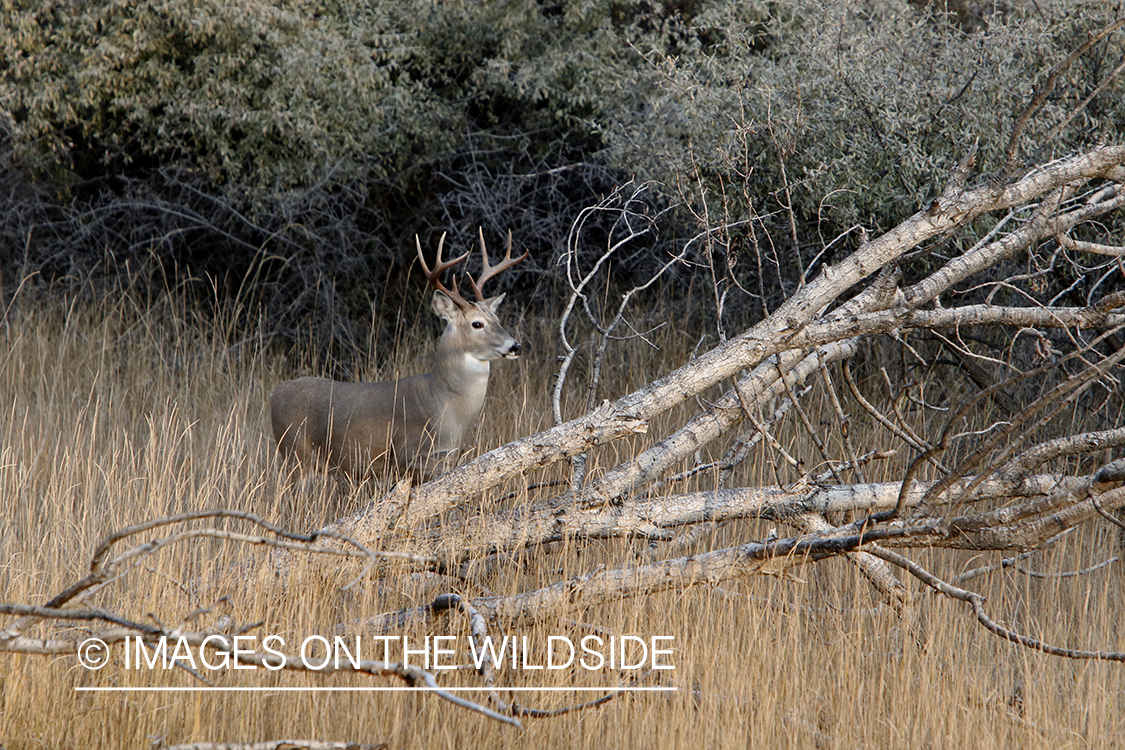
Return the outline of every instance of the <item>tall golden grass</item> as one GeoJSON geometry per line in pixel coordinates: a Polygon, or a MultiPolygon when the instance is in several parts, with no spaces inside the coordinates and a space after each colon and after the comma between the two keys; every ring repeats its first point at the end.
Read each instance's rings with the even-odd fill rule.
{"type": "MultiPolygon", "coordinates": [[[[551,634],[579,638],[596,627],[612,633],[675,636],[674,667],[643,684],[675,687],[675,692],[625,694],[600,707],[546,719],[525,719],[522,731],[472,714],[421,692],[78,693],[77,686],[199,686],[183,671],[126,670],[117,661],[97,673],[80,668],[74,656],[0,655],[0,744],[4,748],[141,748],[190,742],[246,742],[298,738],[411,747],[743,748],[748,747],[1107,747],[1125,743],[1125,681],[1120,664],[1064,660],[1015,646],[985,633],[961,604],[924,593],[900,620],[848,563],[841,559],[799,568],[799,579],[760,577],[715,588],[697,587],[559,617],[515,632],[541,644],[551,634]]],[[[126,293],[99,301],[24,300],[9,311],[0,332],[0,601],[39,604],[84,574],[93,546],[114,529],[171,513],[210,508],[245,509],[294,531],[309,531],[371,499],[369,487],[337,488],[327,479],[291,485],[267,438],[266,396],[273,384],[294,374],[282,360],[251,346],[234,346],[223,320],[201,323],[175,293],[142,303],[126,293]]],[[[542,586],[599,565],[625,566],[646,553],[645,544],[628,540],[562,543],[490,564],[466,583],[420,575],[362,582],[357,593],[342,593],[334,576],[315,572],[296,580],[232,591],[229,603],[198,583],[252,552],[228,541],[194,542],[166,549],[98,595],[95,603],[139,620],[157,616],[166,627],[202,606],[246,624],[262,620],[258,633],[331,635],[338,624],[424,602],[443,591],[502,594],[542,586]]],[[[998,620],[1051,643],[1119,651],[1124,647],[1121,567],[1114,565],[1077,578],[1037,577],[1008,570],[972,580],[998,620]]],[[[525,316],[517,326],[530,346],[524,359],[495,368],[478,451],[549,426],[554,322],[525,316]]],[[[606,393],[621,393],[686,360],[697,336],[678,325],[655,352],[640,346],[607,370],[606,393]]],[[[1025,563],[1048,575],[1087,566],[1117,554],[1116,534],[1094,528],[1025,563]]],[[[220,686],[400,686],[391,679],[262,673],[207,673],[220,686]]],[[[426,328],[405,332],[398,352],[364,376],[387,378],[420,370],[431,334],[426,328]]],[[[527,674],[509,670],[497,678],[502,685],[616,686],[624,680],[614,673],[527,674]]],[[[949,576],[997,557],[919,550],[914,558],[949,576]]],[[[761,524],[739,523],[718,527],[689,550],[702,551],[762,536],[761,524]]],[[[587,700],[591,694],[521,693],[513,697],[527,707],[556,708],[587,700]]],[[[740,482],[768,484],[777,481],[764,451],[749,462],[740,482]]],[[[410,633],[464,634],[465,619],[456,615],[410,633]]],[[[852,439],[873,448],[886,436],[857,422],[852,439]]],[[[805,439],[794,430],[784,439],[799,453],[805,439]]],[[[474,685],[474,675],[449,677],[450,684],[474,685]]],[[[626,443],[610,449],[601,461],[634,447],[626,443]]],[[[902,466],[878,467],[891,479],[902,466]]],[[[63,633],[40,626],[41,638],[63,633]]]]}

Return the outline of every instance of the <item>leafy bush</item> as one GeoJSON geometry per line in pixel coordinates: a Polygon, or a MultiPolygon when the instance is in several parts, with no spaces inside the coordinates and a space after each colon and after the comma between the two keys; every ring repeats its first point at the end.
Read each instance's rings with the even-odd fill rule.
{"type": "MultiPolygon", "coordinates": [[[[277,189],[316,181],[326,163],[352,170],[370,154],[394,154],[402,161],[411,142],[432,150],[446,115],[439,101],[431,100],[426,89],[408,77],[396,75],[396,62],[408,53],[380,32],[387,22],[373,14],[359,19],[327,13],[328,7],[302,3],[193,1],[101,0],[69,4],[37,3],[25,12],[9,11],[1,48],[8,63],[2,91],[20,144],[50,151],[61,165],[87,177],[104,169],[127,170],[127,165],[184,160],[203,169],[215,184],[233,180],[277,189]],[[423,122],[431,126],[425,130],[411,127],[423,122]]],[[[384,169],[400,169],[403,163],[387,158],[384,169]]]]}
{"type": "MultiPolygon", "coordinates": [[[[980,139],[980,169],[999,170],[1013,125],[1053,66],[1094,32],[1116,19],[1112,5],[1098,2],[1049,2],[998,4],[980,31],[968,34],[949,18],[917,10],[925,2],[730,2],[712,2],[690,22],[695,46],[676,56],[651,48],[645,55],[664,78],[647,108],[621,112],[606,126],[615,161],[671,184],[694,205],[725,194],[732,220],[747,219],[749,200],[763,214],[792,207],[808,233],[798,243],[823,248],[815,228],[824,220],[827,239],[858,222],[877,230],[890,227],[932,198],[949,169],[980,139]]],[[[1073,151],[1103,138],[1120,138],[1125,127],[1125,82],[1111,72],[1125,54],[1125,37],[1119,31],[1072,64],[1023,134],[1018,154],[1032,162],[1073,151]],[[1073,121],[1065,123],[1080,102],[1108,83],[1073,121]],[[1052,141],[1046,136],[1056,125],[1066,123],[1052,141]]]]}
{"type": "Polygon", "coordinates": [[[422,1],[349,3],[296,0],[170,0],[87,0],[71,4],[40,2],[6,7],[0,52],[5,62],[0,92],[9,123],[21,148],[49,153],[62,166],[81,176],[181,160],[202,168],[214,184],[232,180],[273,191],[317,183],[327,168],[344,181],[365,171],[380,177],[401,175],[421,161],[438,165],[475,133],[500,127],[547,143],[565,133],[581,153],[591,146],[573,127],[579,117],[593,117],[627,71],[629,49],[606,16],[607,2],[568,5],[564,13],[547,12],[536,2],[431,3],[422,1]]]}
{"type": "MultiPolygon", "coordinates": [[[[491,0],[433,3],[428,0],[79,0],[72,3],[0,1],[0,148],[7,202],[0,238],[22,268],[70,278],[157,262],[163,274],[229,276],[234,291],[250,283],[287,287],[287,299],[311,299],[324,278],[340,285],[343,317],[364,319],[372,294],[402,293],[417,231],[427,240],[448,229],[457,248],[474,243],[478,225],[493,239],[511,229],[538,261],[524,276],[549,270],[577,213],[629,178],[657,181],[666,199],[682,202],[677,225],[651,249],[654,261],[706,228],[703,262],[722,257],[742,288],[758,290],[756,307],[771,307],[799,281],[856,239],[832,240],[857,224],[872,232],[891,226],[933,196],[946,171],[979,138],[981,170],[998,170],[1013,123],[1055,62],[1112,19],[1113,7],[1098,0],[1012,0],[1007,3],[929,3],[922,0],[562,0],[491,0]],[[275,255],[290,262],[266,271],[253,259],[275,255]],[[284,275],[307,259],[296,280],[284,275]]],[[[1121,134],[1125,89],[1113,72],[1125,53],[1125,34],[1117,31],[1070,65],[1023,134],[1018,154],[1035,161],[1121,134]]],[[[639,262],[620,269],[622,284],[649,267],[639,262]]],[[[298,304],[289,315],[312,314],[298,304]]]]}

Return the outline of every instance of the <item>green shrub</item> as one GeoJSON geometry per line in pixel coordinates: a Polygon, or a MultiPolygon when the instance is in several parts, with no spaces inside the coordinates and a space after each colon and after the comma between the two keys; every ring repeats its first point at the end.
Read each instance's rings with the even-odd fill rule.
{"type": "MultiPolygon", "coordinates": [[[[216,185],[232,180],[272,190],[306,186],[320,180],[327,169],[344,180],[368,169],[378,176],[399,175],[422,161],[440,165],[444,156],[463,148],[474,133],[501,127],[549,142],[582,118],[597,119],[601,99],[619,88],[613,81],[628,76],[629,49],[609,18],[632,12],[605,13],[614,3],[568,4],[564,13],[546,13],[537,2],[430,3],[422,0],[368,3],[244,0],[169,0],[88,0],[74,3],[6,4],[0,51],[4,61],[0,95],[9,125],[20,148],[50,154],[58,165],[84,176],[179,160],[198,166],[216,185]]],[[[590,148],[579,133],[581,151],[590,148]]]]}
{"type": "Polygon", "coordinates": [[[326,164],[352,171],[374,155],[393,155],[381,160],[386,170],[400,169],[412,146],[427,152],[440,144],[448,113],[424,86],[407,76],[396,75],[398,62],[409,54],[394,34],[383,34],[391,21],[370,11],[357,18],[329,13],[329,5],[248,0],[231,3],[215,0],[104,0],[62,4],[36,3],[27,11],[7,10],[0,53],[8,61],[0,91],[20,145],[51,152],[59,164],[85,176],[107,168],[127,170],[127,163],[183,161],[201,167],[215,183],[235,180],[261,186],[286,188],[318,179],[326,164]]]}
{"type": "MultiPolygon", "coordinates": [[[[923,0],[378,0],[25,0],[0,0],[0,184],[8,204],[0,223],[0,255],[18,256],[22,271],[77,279],[96,267],[106,274],[155,260],[165,274],[187,278],[230,276],[229,289],[245,290],[239,273],[285,291],[279,303],[294,320],[309,312],[287,299],[320,299],[321,278],[338,283],[345,318],[362,313],[375,291],[404,290],[416,231],[427,241],[448,230],[455,248],[471,246],[481,225],[493,243],[510,228],[537,260],[520,273],[549,272],[577,213],[631,178],[655,182],[654,204],[678,199],[684,207],[643,261],[623,265],[617,277],[627,285],[705,229],[704,260],[722,256],[739,286],[757,293],[754,311],[770,306],[856,238],[832,240],[857,224],[874,233],[892,226],[935,194],[949,168],[979,139],[981,171],[998,170],[1012,125],[1052,66],[1113,17],[1114,8],[1099,0],[928,3],[923,0]],[[268,275],[255,259],[276,256],[287,260],[268,275]],[[954,5],[955,15],[934,12],[929,5],[954,5]]],[[[1111,74],[1125,54],[1125,31],[1101,41],[1069,67],[1023,134],[1018,155],[1035,163],[1123,134],[1125,83],[1111,74]]]]}
{"type": "MultiPolygon", "coordinates": [[[[306,187],[331,174],[346,179],[362,173],[399,179],[422,164],[439,169],[467,150],[588,160],[602,157],[621,170],[673,186],[750,182],[750,194],[764,200],[788,182],[802,218],[822,216],[822,195],[833,192],[828,211],[837,224],[888,225],[935,190],[934,179],[978,137],[984,163],[994,164],[1014,120],[1049,67],[1113,14],[1101,1],[1020,3],[983,19],[983,30],[973,33],[902,0],[855,2],[716,0],[688,3],[487,1],[483,2],[251,0],[96,0],[63,4],[41,2],[6,4],[0,40],[0,101],[19,148],[45,153],[81,176],[182,161],[197,166],[216,184],[234,181],[270,190],[306,187]],[[499,147],[481,136],[522,139],[521,148],[499,147]]],[[[1025,136],[1025,154],[1040,146],[1067,152],[1098,136],[1115,135],[1122,118],[1122,84],[1114,81],[1051,145],[1042,136],[1097,86],[1125,49],[1118,34],[1084,57],[1071,69],[1025,136]]]]}
{"type": "MultiPolygon", "coordinates": [[[[790,206],[783,189],[788,185],[797,217],[810,231],[809,244],[820,244],[814,229],[823,220],[832,234],[859,222],[871,229],[888,229],[934,196],[950,167],[979,139],[981,170],[999,170],[1013,124],[1051,68],[1094,32],[1116,19],[1113,5],[1091,0],[996,4],[1005,11],[983,16],[979,31],[967,33],[950,18],[916,8],[924,2],[756,2],[716,0],[690,20],[688,37],[697,41],[674,56],[654,47],[645,53],[663,77],[648,107],[620,110],[605,126],[615,162],[673,185],[690,204],[727,193],[732,220],[746,219],[748,197],[763,214],[790,206]]],[[[1117,32],[1085,55],[1068,70],[1023,135],[1019,154],[1033,162],[1074,151],[1103,138],[1120,138],[1125,127],[1125,80],[1109,76],[1125,54],[1125,34],[1117,32]],[[1052,142],[1045,136],[1103,83],[1109,84],[1052,142]]]]}

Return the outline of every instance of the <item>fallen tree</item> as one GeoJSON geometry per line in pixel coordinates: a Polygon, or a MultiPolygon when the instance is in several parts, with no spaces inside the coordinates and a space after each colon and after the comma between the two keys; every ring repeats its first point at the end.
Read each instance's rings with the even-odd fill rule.
{"type": "Polygon", "coordinates": [[[635,492],[742,418],[758,392],[809,356],[808,343],[848,340],[858,333],[890,332],[916,326],[955,329],[990,317],[1001,325],[1006,318],[1017,324],[1035,319],[1052,327],[1120,328],[1125,317],[1111,312],[1125,305],[1125,298],[1115,294],[1081,311],[1040,308],[1035,312],[999,309],[944,310],[932,315],[922,310],[957,283],[990,268],[1021,249],[1064,233],[1079,223],[1125,206],[1125,146],[1107,146],[1033,170],[1012,185],[965,189],[972,154],[954,171],[941,198],[891,231],[868,242],[837,265],[830,266],[765,320],[645,387],[547,431],[505,445],[422,486],[412,488],[406,500],[393,493],[327,528],[359,538],[381,538],[387,528],[410,528],[449,509],[471,496],[535,469],[578,455],[593,447],[647,429],[647,421],[728,378],[750,370],[710,408],[656,446],[608,472],[602,480],[582,488],[576,503],[610,503],[635,492]],[[1036,199],[1031,218],[1019,233],[1008,234],[956,259],[907,289],[897,289],[889,275],[849,302],[834,308],[838,300],[930,238],[958,229],[983,214],[1027,204],[1036,199]],[[1075,207],[1062,204],[1092,182],[1107,180],[1075,207]]]}
{"type": "MultiPolygon", "coordinates": [[[[671,468],[728,432],[797,385],[830,362],[852,355],[859,338],[918,329],[943,331],[954,341],[969,326],[1005,326],[1040,332],[1049,328],[1063,330],[1075,349],[1064,359],[1070,362],[1097,355],[1097,347],[1125,325],[1125,296],[1114,291],[1083,308],[1045,306],[1007,307],[975,304],[957,308],[931,308],[940,295],[1035,243],[1044,242],[1125,204],[1125,146],[1107,146],[1035,169],[1009,185],[986,184],[973,190],[966,187],[972,153],[955,169],[942,196],[897,228],[868,242],[836,266],[830,266],[765,320],[647,386],[551,429],[498,448],[422,486],[396,491],[326,529],[362,540],[386,540],[388,528],[413,534],[420,525],[479,493],[536,469],[576,456],[615,439],[647,431],[648,421],[726,379],[736,378],[735,385],[673,433],[579,489],[540,503],[522,517],[555,513],[557,530],[538,539],[546,542],[563,533],[605,535],[616,521],[590,525],[578,521],[569,529],[562,519],[567,512],[644,517],[638,499],[671,468]],[[894,264],[924,241],[957,230],[981,215],[1020,206],[1029,217],[1019,229],[978,245],[906,288],[898,286],[894,264]],[[856,294],[856,286],[882,271],[881,275],[856,294]]],[[[1022,419],[1030,420],[1041,410],[1073,402],[1081,392],[1112,372],[1124,355],[1119,350],[1071,376],[1022,419]]],[[[1122,430],[1105,430],[1094,435],[1073,437],[1070,452],[1108,450],[1125,442],[1122,430]]],[[[1036,468],[1034,460],[1008,466],[1007,485],[1013,488],[1036,468]]],[[[953,484],[964,479],[972,467],[959,465],[941,492],[950,503],[953,484]]],[[[934,453],[934,447],[903,435],[904,449],[934,453]]],[[[1025,372],[995,385],[996,391],[1019,382],[1025,372]]],[[[755,502],[742,511],[747,517],[763,512],[755,502]]],[[[883,414],[888,425],[902,420],[883,414]]],[[[644,533],[637,525],[628,533],[644,533]]]]}

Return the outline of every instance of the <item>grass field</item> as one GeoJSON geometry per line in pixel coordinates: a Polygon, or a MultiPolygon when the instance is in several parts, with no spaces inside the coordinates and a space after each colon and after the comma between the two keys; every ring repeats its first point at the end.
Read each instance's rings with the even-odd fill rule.
{"type": "MultiPolygon", "coordinates": [[[[916,601],[900,619],[843,558],[797,568],[797,578],[758,577],[715,588],[700,586],[557,618],[512,632],[541,644],[552,634],[579,638],[591,632],[674,636],[673,667],[640,683],[675,691],[623,695],[600,707],[544,719],[524,718],[522,731],[479,716],[420,692],[78,692],[77,687],[201,686],[183,670],[126,670],[118,657],[100,672],[85,671],[73,655],[0,655],[0,747],[16,748],[145,748],[192,742],[250,742],[294,738],[407,747],[800,748],[872,747],[1075,748],[1125,746],[1125,674],[1117,663],[1062,660],[1019,647],[988,634],[962,604],[930,595],[909,580],[916,601]]],[[[233,346],[222,321],[201,324],[174,294],[141,303],[127,294],[95,303],[24,299],[0,324],[0,602],[41,604],[84,574],[96,543],[112,531],[143,520],[194,509],[230,508],[253,512],[292,531],[309,531],[370,499],[369,487],[338,490],[324,480],[290,486],[268,439],[266,396],[273,385],[296,374],[282,359],[252,346],[233,346]]],[[[503,593],[542,586],[599,565],[625,566],[645,554],[645,544],[628,540],[561,543],[492,564],[466,583],[421,574],[363,581],[354,593],[342,594],[331,565],[319,560],[287,581],[246,588],[201,585],[253,551],[232,541],[197,539],[167,548],[85,603],[169,627],[201,606],[262,627],[254,631],[297,639],[372,615],[422,603],[445,591],[503,593]]],[[[1072,579],[1053,575],[1097,564],[1119,553],[1116,533],[1103,527],[1080,531],[1023,564],[1046,578],[1012,570],[991,572],[966,584],[986,595],[992,616],[1037,638],[1072,647],[1125,651],[1122,573],[1118,563],[1072,579]]],[[[514,304],[503,316],[531,345],[524,359],[495,367],[478,451],[549,426],[554,321],[519,316],[514,304]]],[[[607,395],[621,394],[690,357],[696,335],[679,325],[660,350],[608,368],[607,395]]],[[[395,679],[226,670],[208,675],[222,687],[401,686],[395,679]]],[[[560,670],[546,675],[516,669],[500,672],[499,685],[616,687],[624,678],[615,671],[560,670]]],[[[409,374],[423,366],[432,335],[429,329],[404,333],[395,356],[367,378],[409,374]]],[[[922,549],[912,557],[947,577],[1000,558],[922,549]]],[[[765,536],[764,523],[720,525],[689,548],[698,552],[765,536]]],[[[588,700],[591,693],[518,693],[521,705],[550,709],[588,700]]],[[[464,617],[455,616],[409,630],[412,636],[467,633],[464,617]]],[[[765,485],[775,481],[764,453],[750,461],[739,482],[765,485]]],[[[901,476],[901,462],[873,468],[881,481],[901,476]]],[[[71,631],[39,625],[30,634],[42,638],[74,635],[71,631]]],[[[858,430],[853,439],[872,448],[884,435],[858,430]]],[[[450,676],[448,684],[477,685],[472,673],[450,676]]],[[[248,530],[233,520],[223,528],[248,530]]]]}

